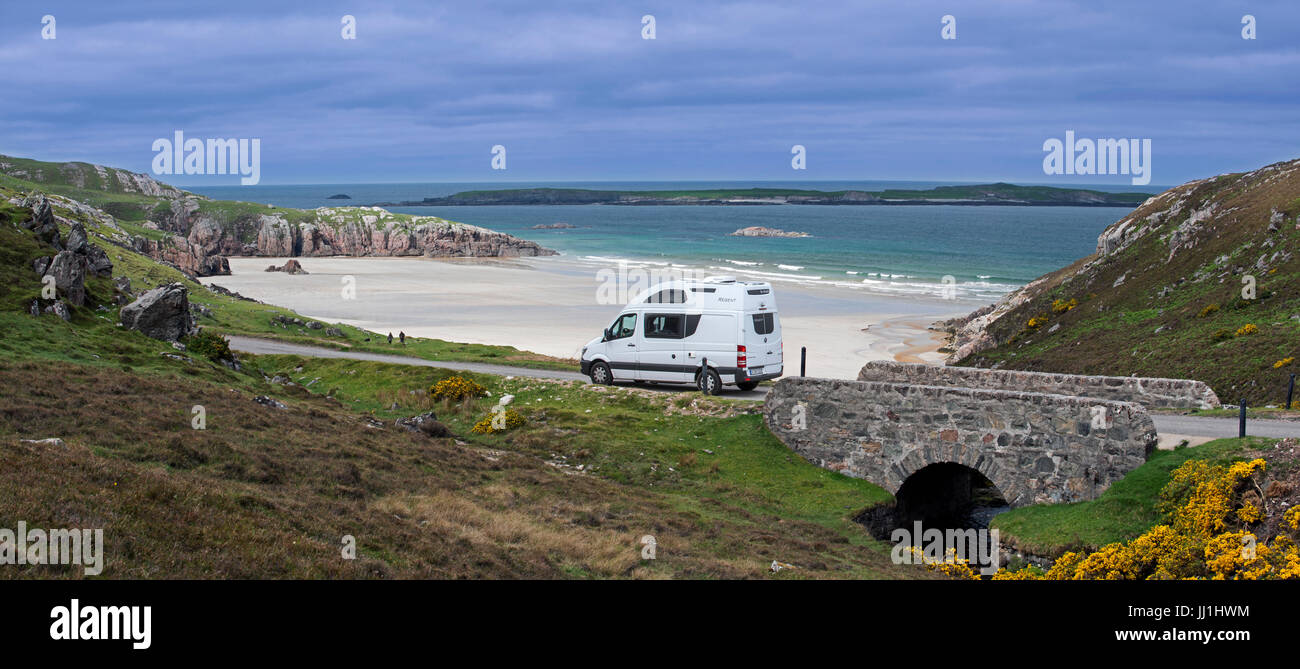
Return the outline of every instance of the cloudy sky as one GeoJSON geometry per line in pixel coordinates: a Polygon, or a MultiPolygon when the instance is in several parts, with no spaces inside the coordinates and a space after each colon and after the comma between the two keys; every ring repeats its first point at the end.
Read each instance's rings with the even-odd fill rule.
{"type": "MultiPolygon", "coordinates": [[[[52,160],[82,160],[149,172],[153,141],[181,130],[189,137],[261,138],[262,184],[422,181],[747,179],[894,179],[1084,183],[1089,178],[1043,174],[1043,142],[1073,129],[1080,137],[1151,138],[1154,186],[1300,157],[1300,4],[1293,0],[974,0],[749,1],[665,0],[378,2],[372,0],[289,2],[47,1],[0,4],[0,153],[52,160]],[[791,145],[807,146],[807,171],[791,170],[791,145]],[[491,146],[507,148],[507,171],[491,170],[491,146]],[[955,16],[957,40],[941,39],[941,18],[955,16]],[[1256,17],[1257,40],[1242,39],[1242,16],[1256,17]],[[342,39],[342,16],[356,17],[356,40],[342,39]],[[642,39],[642,15],[655,16],[655,40],[642,39]],[[55,17],[55,39],[42,39],[42,18],[55,17]]],[[[181,185],[232,183],[229,176],[165,178],[181,185]]],[[[1093,182],[1127,183],[1129,177],[1109,176],[1093,182]]]]}

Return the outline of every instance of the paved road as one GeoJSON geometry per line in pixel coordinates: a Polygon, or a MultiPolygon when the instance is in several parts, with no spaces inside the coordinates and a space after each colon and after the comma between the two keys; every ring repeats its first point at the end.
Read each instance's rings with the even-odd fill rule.
{"type": "MultiPolygon", "coordinates": [[[[1239,424],[1236,418],[1201,417],[1161,414],[1152,414],[1159,434],[1170,433],[1214,438],[1235,437],[1239,434],[1239,424]]],[[[1274,438],[1292,437],[1300,437],[1300,421],[1295,421],[1260,419],[1249,419],[1247,423],[1247,435],[1274,438]]]]}
{"type": "MultiPolygon", "coordinates": [[[[588,380],[577,371],[546,370],[473,362],[433,361],[413,357],[353,351],[345,351],[257,338],[229,336],[232,349],[253,354],[282,354],[308,357],[352,359],[397,364],[415,365],[508,376],[570,380],[588,380]]],[[[1238,419],[1152,414],[1158,433],[1171,436],[1212,438],[1235,437],[1238,433],[1238,419]]],[[[1247,421],[1247,435],[1275,438],[1288,437],[1300,437],[1300,421],[1290,421],[1257,419],[1247,421]]],[[[751,392],[725,388],[722,397],[761,401],[768,390],[761,386],[751,392]]],[[[680,391],[687,386],[667,384],[647,387],[672,392],[680,391]]]]}

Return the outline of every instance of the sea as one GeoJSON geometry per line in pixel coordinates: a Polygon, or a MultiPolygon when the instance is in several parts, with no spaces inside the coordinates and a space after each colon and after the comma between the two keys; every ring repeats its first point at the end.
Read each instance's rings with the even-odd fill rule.
{"type": "MultiPolygon", "coordinates": [[[[389,211],[439,217],[492,229],[536,242],[581,263],[734,276],[738,278],[855,288],[873,294],[916,297],[945,296],[971,302],[991,302],[1029,281],[1094,252],[1098,233],[1130,211],[1122,207],[1038,207],[938,205],[916,206],[826,206],[804,205],[696,206],[537,205],[531,206],[470,206],[388,207],[389,211]],[[803,238],[755,238],[731,236],[734,231],[752,225],[810,234],[803,238]],[[537,229],[557,222],[575,226],[567,229],[537,229]]],[[[955,182],[889,181],[657,182],[531,182],[275,185],[191,187],[187,190],[213,198],[300,208],[371,205],[379,202],[419,200],[469,190],[545,187],[626,190],[681,190],[760,187],[875,191],[890,188],[924,189],[955,182]],[[350,200],[328,199],[334,194],[347,194],[350,200]]],[[[1110,191],[1159,193],[1163,187],[1077,186],[1110,191]]]]}

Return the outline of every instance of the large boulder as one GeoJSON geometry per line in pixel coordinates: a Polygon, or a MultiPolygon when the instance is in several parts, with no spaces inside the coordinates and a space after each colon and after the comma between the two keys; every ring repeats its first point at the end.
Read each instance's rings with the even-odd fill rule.
{"type": "Polygon", "coordinates": [[[83,224],[79,222],[74,222],[65,243],[65,250],[81,255],[86,256],[88,271],[97,276],[106,278],[111,276],[113,266],[111,261],[103,250],[97,246],[89,242],[88,236],[83,224]]]}
{"type": "Polygon", "coordinates": [[[86,255],[65,250],[56,255],[45,270],[44,275],[53,277],[58,293],[70,303],[76,306],[84,306],[86,302],[85,280],[90,264],[86,255]]]}
{"type": "Polygon", "coordinates": [[[148,291],[133,302],[122,308],[120,312],[122,324],[126,327],[137,330],[152,338],[168,341],[175,341],[194,332],[193,318],[189,310],[188,292],[183,284],[174,283],[148,291]]]}

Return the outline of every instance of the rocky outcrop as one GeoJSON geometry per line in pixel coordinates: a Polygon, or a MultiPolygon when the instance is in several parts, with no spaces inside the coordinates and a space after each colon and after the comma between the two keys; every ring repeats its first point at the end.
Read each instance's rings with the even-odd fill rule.
{"type": "Polygon", "coordinates": [[[414,432],[418,432],[434,438],[443,438],[453,436],[448,427],[438,420],[434,412],[428,412],[413,417],[396,419],[395,425],[414,432]]]}
{"type": "Polygon", "coordinates": [[[22,201],[22,206],[32,210],[32,218],[26,221],[21,225],[25,228],[33,231],[39,241],[58,250],[62,250],[63,246],[51,203],[48,197],[39,193],[32,193],[22,201]]]}
{"type": "Polygon", "coordinates": [[[73,222],[65,245],[66,251],[86,257],[88,271],[95,276],[103,278],[111,277],[113,265],[106,253],[99,247],[90,243],[84,225],[79,222],[73,222]]]}
{"type": "Polygon", "coordinates": [[[189,307],[188,292],[183,284],[174,283],[148,291],[120,311],[122,325],[128,328],[137,330],[152,338],[167,341],[176,341],[195,332],[193,318],[189,307]]]}
{"type": "Polygon", "coordinates": [[[256,245],[258,255],[278,257],[313,256],[411,256],[444,257],[523,257],[555,255],[555,251],[541,247],[536,243],[476,226],[456,223],[433,217],[400,218],[380,209],[344,210],[321,208],[312,222],[293,223],[276,214],[260,216],[256,245]]]}
{"type": "Polygon", "coordinates": [[[812,236],[805,232],[788,231],[760,226],[751,226],[736,230],[729,236],[754,237],[800,238],[812,236]]]}
{"type": "Polygon", "coordinates": [[[280,266],[271,265],[267,267],[266,272],[281,272],[292,275],[305,274],[309,274],[296,259],[289,259],[284,265],[280,266]]]}
{"type": "Polygon", "coordinates": [[[197,197],[173,200],[170,213],[156,221],[159,228],[172,234],[162,240],[134,239],[135,250],[169,263],[195,277],[230,274],[227,256],[297,257],[304,256],[415,256],[438,257],[511,257],[556,255],[554,251],[522,239],[475,226],[450,222],[439,218],[396,215],[378,208],[322,208],[309,212],[244,214],[227,221],[218,214],[205,212],[197,197]]]}

